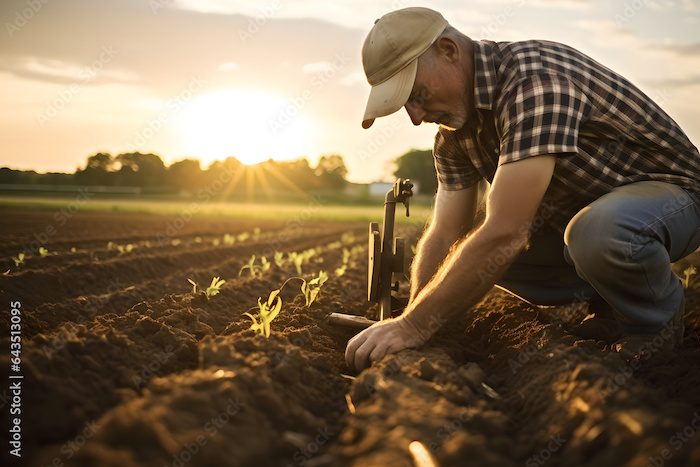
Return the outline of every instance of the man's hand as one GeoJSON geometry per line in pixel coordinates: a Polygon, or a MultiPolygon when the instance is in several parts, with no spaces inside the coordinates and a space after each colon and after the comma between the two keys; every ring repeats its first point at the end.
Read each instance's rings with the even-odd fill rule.
{"type": "Polygon", "coordinates": [[[378,322],[361,332],[348,342],[345,354],[345,359],[348,367],[361,371],[366,368],[373,362],[382,359],[385,355],[397,352],[404,349],[418,346],[424,344],[429,337],[424,335],[404,317],[378,322]]]}

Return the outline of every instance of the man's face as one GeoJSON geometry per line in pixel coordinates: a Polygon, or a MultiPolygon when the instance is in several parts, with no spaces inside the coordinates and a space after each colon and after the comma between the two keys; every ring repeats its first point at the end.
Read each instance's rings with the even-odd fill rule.
{"type": "Polygon", "coordinates": [[[466,124],[472,114],[469,110],[472,106],[473,97],[467,90],[472,89],[467,82],[467,78],[461,70],[457,67],[446,64],[437,57],[433,60],[419,61],[413,88],[405,107],[414,125],[419,125],[423,122],[436,123],[442,127],[452,130],[460,129],[466,124]]]}

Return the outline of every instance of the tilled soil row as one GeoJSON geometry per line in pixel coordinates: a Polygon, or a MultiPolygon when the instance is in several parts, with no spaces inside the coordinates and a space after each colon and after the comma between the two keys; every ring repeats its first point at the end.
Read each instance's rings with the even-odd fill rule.
{"type": "MultiPolygon", "coordinates": [[[[307,308],[299,292],[299,279],[290,280],[280,293],[283,305],[267,340],[249,329],[257,302],[297,273],[292,265],[273,267],[260,278],[238,272],[260,245],[202,246],[195,237],[212,238],[233,231],[231,223],[200,221],[196,232],[183,232],[183,244],[158,250],[178,254],[182,246],[191,247],[193,264],[169,273],[168,288],[121,290],[100,312],[81,321],[81,312],[70,312],[81,299],[66,293],[62,302],[23,309],[23,322],[31,323],[35,313],[46,326],[22,343],[24,465],[137,466],[424,466],[420,458],[432,458],[435,466],[472,465],[515,466],[573,465],[628,466],[700,464],[700,447],[696,435],[700,428],[700,322],[698,285],[693,281],[687,291],[686,337],[680,349],[670,355],[655,351],[649,359],[626,361],[600,342],[576,339],[564,330],[586,316],[586,303],[547,308],[533,307],[495,289],[473,310],[443,327],[426,346],[390,356],[360,374],[350,373],[343,360],[344,347],[356,331],[328,324],[328,314],[338,311],[372,317],[377,310],[366,302],[366,251],[356,254],[341,277],[333,273],[342,263],[342,247],[323,249],[303,270],[307,279],[322,269],[332,274],[317,302],[307,308]],[[205,286],[213,275],[228,280],[219,294],[208,299],[192,292],[185,275],[205,286]],[[207,259],[197,264],[197,252],[207,259]]],[[[340,241],[342,231],[356,233],[349,246],[363,245],[366,226],[309,224],[279,249],[292,252],[340,241]]],[[[149,274],[176,267],[156,253],[141,256],[141,283],[159,280],[149,274]]],[[[144,240],[152,231],[139,238],[123,219],[114,220],[133,243],[144,240]]],[[[677,273],[700,260],[697,253],[676,265],[677,273]]],[[[84,246],[99,244],[98,258],[105,248],[81,231],[84,246]]],[[[237,222],[238,232],[251,231],[254,225],[237,222]]],[[[76,267],[76,282],[90,282],[76,267]]],[[[101,228],[110,229],[109,221],[101,217],[101,228]]],[[[1,339],[2,350],[9,349],[9,339],[1,339]]],[[[115,265],[129,256],[114,255],[115,265]]],[[[33,280],[24,293],[41,284],[33,280]]]]}

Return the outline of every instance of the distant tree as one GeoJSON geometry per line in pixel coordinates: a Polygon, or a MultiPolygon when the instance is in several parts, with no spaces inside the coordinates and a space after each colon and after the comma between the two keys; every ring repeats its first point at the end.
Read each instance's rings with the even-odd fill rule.
{"type": "Polygon", "coordinates": [[[167,170],[167,180],[169,185],[178,189],[192,190],[202,185],[202,173],[199,160],[191,159],[183,159],[185,160],[178,161],[170,165],[167,170]]]}
{"type": "Polygon", "coordinates": [[[198,196],[202,199],[209,199],[213,197],[235,197],[243,191],[239,172],[244,165],[234,157],[228,157],[222,161],[218,160],[213,161],[206,170],[201,173],[201,177],[200,190],[198,190],[198,196]]]}
{"type": "Polygon", "coordinates": [[[11,169],[7,167],[2,167],[4,168],[0,168],[0,183],[6,183],[11,184],[20,183],[21,176],[21,172],[16,170],[11,169]]]}
{"type": "Polygon", "coordinates": [[[437,188],[437,179],[431,150],[418,150],[414,149],[395,159],[396,169],[393,174],[397,177],[406,179],[407,177],[419,185],[419,192],[423,194],[431,194],[436,192],[437,188]]]}
{"type": "Polygon", "coordinates": [[[137,152],[131,153],[119,154],[114,160],[121,164],[120,175],[120,184],[134,185],[143,187],[162,186],[165,179],[166,169],[161,157],[153,153],[144,154],[137,152]]]}
{"type": "Polygon", "coordinates": [[[113,185],[116,179],[114,172],[115,164],[115,160],[109,153],[97,153],[87,158],[85,169],[77,169],[74,175],[76,183],[87,185],[113,185]]]}
{"type": "Polygon", "coordinates": [[[114,170],[114,166],[115,160],[110,154],[106,153],[97,153],[93,155],[88,157],[87,160],[86,168],[96,169],[99,168],[103,169],[106,172],[114,170]]]}
{"type": "Polygon", "coordinates": [[[314,171],[314,173],[320,180],[321,185],[325,188],[330,189],[342,189],[346,183],[345,177],[348,171],[346,167],[343,158],[339,155],[334,154],[330,155],[322,155],[314,171]]]}

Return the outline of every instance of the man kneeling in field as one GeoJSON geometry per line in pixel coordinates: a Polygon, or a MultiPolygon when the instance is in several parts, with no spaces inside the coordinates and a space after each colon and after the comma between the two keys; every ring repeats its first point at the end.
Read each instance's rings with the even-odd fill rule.
{"type": "Polygon", "coordinates": [[[413,265],[411,299],[401,317],[375,324],[349,341],[345,354],[348,365],[360,370],[390,353],[426,343],[440,322],[476,304],[495,284],[536,305],[566,304],[585,297],[594,316],[570,331],[582,337],[604,340],[629,359],[661,340],[665,351],[679,345],[683,337],[684,296],[681,282],[670,266],[700,246],[700,154],[679,127],[659,106],[623,77],[567,45],[542,41],[508,42],[474,41],[447,23],[440,13],[424,8],[409,8],[386,14],[376,22],[365,41],[362,53],[365,72],[372,87],[362,125],[368,129],[375,119],[405,108],[415,126],[427,121],[439,124],[433,153],[439,183],[432,222],[420,242],[413,265]],[[491,183],[483,223],[475,225],[479,184],[483,178],[491,183]]]}

